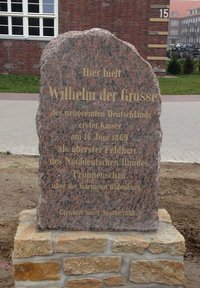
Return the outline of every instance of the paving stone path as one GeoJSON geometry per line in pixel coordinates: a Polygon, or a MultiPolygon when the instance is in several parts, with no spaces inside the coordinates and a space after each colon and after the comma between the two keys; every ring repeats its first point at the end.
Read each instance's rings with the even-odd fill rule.
{"type": "MultiPolygon", "coordinates": [[[[189,96],[162,96],[163,101],[162,106],[161,122],[163,133],[163,141],[161,149],[161,161],[166,162],[177,162],[200,163],[200,95],[191,95],[189,96]]],[[[5,152],[9,151],[14,154],[38,155],[38,141],[35,124],[35,118],[38,105],[38,94],[28,94],[0,93],[0,152],[5,152]]]]}

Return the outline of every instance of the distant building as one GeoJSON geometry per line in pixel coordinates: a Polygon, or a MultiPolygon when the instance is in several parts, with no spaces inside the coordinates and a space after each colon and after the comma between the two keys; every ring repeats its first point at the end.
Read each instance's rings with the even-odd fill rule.
{"type": "Polygon", "coordinates": [[[168,46],[170,46],[174,44],[181,43],[185,44],[187,43],[194,44],[200,47],[200,1],[193,1],[177,0],[173,0],[171,1],[170,10],[169,28],[168,41],[168,46]]]}
{"type": "Polygon", "coordinates": [[[180,42],[183,43],[188,43],[193,44],[200,48],[200,5],[199,8],[191,9],[189,10],[189,14],[188,16],[181,19],[180,32],[180,42]]]}
{"type": "Polygon", "coordinates": [[[48,41],[59,34],[72,30],[84,30],[96,27],[106,29],[112,32],[118,37],[135,45],[139,52],[145,59],[149,61],[156,71],[164,71],[168,29],[169,4],[169,0],[150,0],[146,1],[136,0],[80,0],[76,1],[68,0],[0,0],[0,73],[25,74],[39,74],[39,60],[43,49],[48,41]]]}
{"type": "Polygon", "coordinates": [[[168,41],[168,45],[170,46],[174,44],[176,44],[180,42],[180,38],[181,22],[181,18],[178,17],[178,12],[177,14],[174,10],[173,17],[170,18],[169,25],[169,30],[168,41]]]}

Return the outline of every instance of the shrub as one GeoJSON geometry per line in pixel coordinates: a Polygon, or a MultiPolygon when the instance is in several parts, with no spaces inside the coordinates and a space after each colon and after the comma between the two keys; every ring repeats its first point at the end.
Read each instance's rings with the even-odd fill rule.
{"type": "Polygon", "coordinates": [[[195,68],[195,62],[193,58],[191,57],[187,57],[183,63],[183,74],[190,74],[194,72],[195,68]]]}
{"type": "Polygon", "coordinates": [[[200,71],[200,57],[198,60],[197,58],[195,65],[199,73],[200,71]]]}
{"type": "Polygon", "coordinates": [[[171,61],[168,61],[167,66],[167,73],[170,74],[174,75],[182,73],[181,72],[181,63],[179,59],[176,58],[178,57],[173,57],[169,60],[171,61]]]}

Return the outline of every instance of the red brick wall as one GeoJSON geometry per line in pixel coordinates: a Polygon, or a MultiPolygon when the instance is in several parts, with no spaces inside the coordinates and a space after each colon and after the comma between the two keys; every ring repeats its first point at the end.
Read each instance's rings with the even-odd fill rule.
{"type": "MultiPolygon", "coordinates": [[[[118,37],[135,45],[141,55],[147,59],[148,56],[165,56],[165,49],[161,48],[148,48],[148,44],[167,44],[167,36],[150,36],[148,31],[167,31],[168,23],[154,22],[150,22],[148,18],[160,18],[159,8],[153,9],[152,10],[151,5],[169,5],[169,0],[84,0],[74,1],[70,0],[59,0],[59,33],[63,33],[72,30],[84,30],[96,27],[106,29],[112,32],[118,37]]],[[[25,74],[39,74],[39,60],[42,50],[47,42],[43,41],[17,40],[2,40],[0,42],[0,73],[25,74]]],[[[164,66],[164,61],[151,61],[152,66],[164,66]]]]}
{"type": "Polygon", "coordinates": [[[45,46],[47,42],[41,41],[18,40],[3,40],[3,38],[0,42],[0,73],[19,74],[39,74],[39,61],[42,50],[45,46]]]}

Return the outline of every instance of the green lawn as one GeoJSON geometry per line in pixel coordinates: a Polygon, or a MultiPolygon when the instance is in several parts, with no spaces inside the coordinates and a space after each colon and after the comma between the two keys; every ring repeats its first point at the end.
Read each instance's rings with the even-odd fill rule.
{"type": "MultiPolygon", "coordinates": [[[[180,75],[174,78],[159,78],[159,81],[162,95],[200,95],[200,73],[190,75],[180,75]]],[[[0,92],[32,93],[39,93],[39,76],[33,76],[11,75],[0,75],[0,92]]]]}
{"type": "Polygon", "coordinates": [[[39,91],[39,76],[34,76],[26,75],[28,76],[20,75],[0,75],[0,92],[5,92],[10,93],[8,92],[19,93],[38,93],[39,91]]]}
{"type": "Polygon", "coordinates": [[[161,92],[162,95],[200,95],[200,74],[198,73],[199,74],[185,75],[178,75],[177,77],[173,78],[159,78],[159,80],[161,92]]]}

